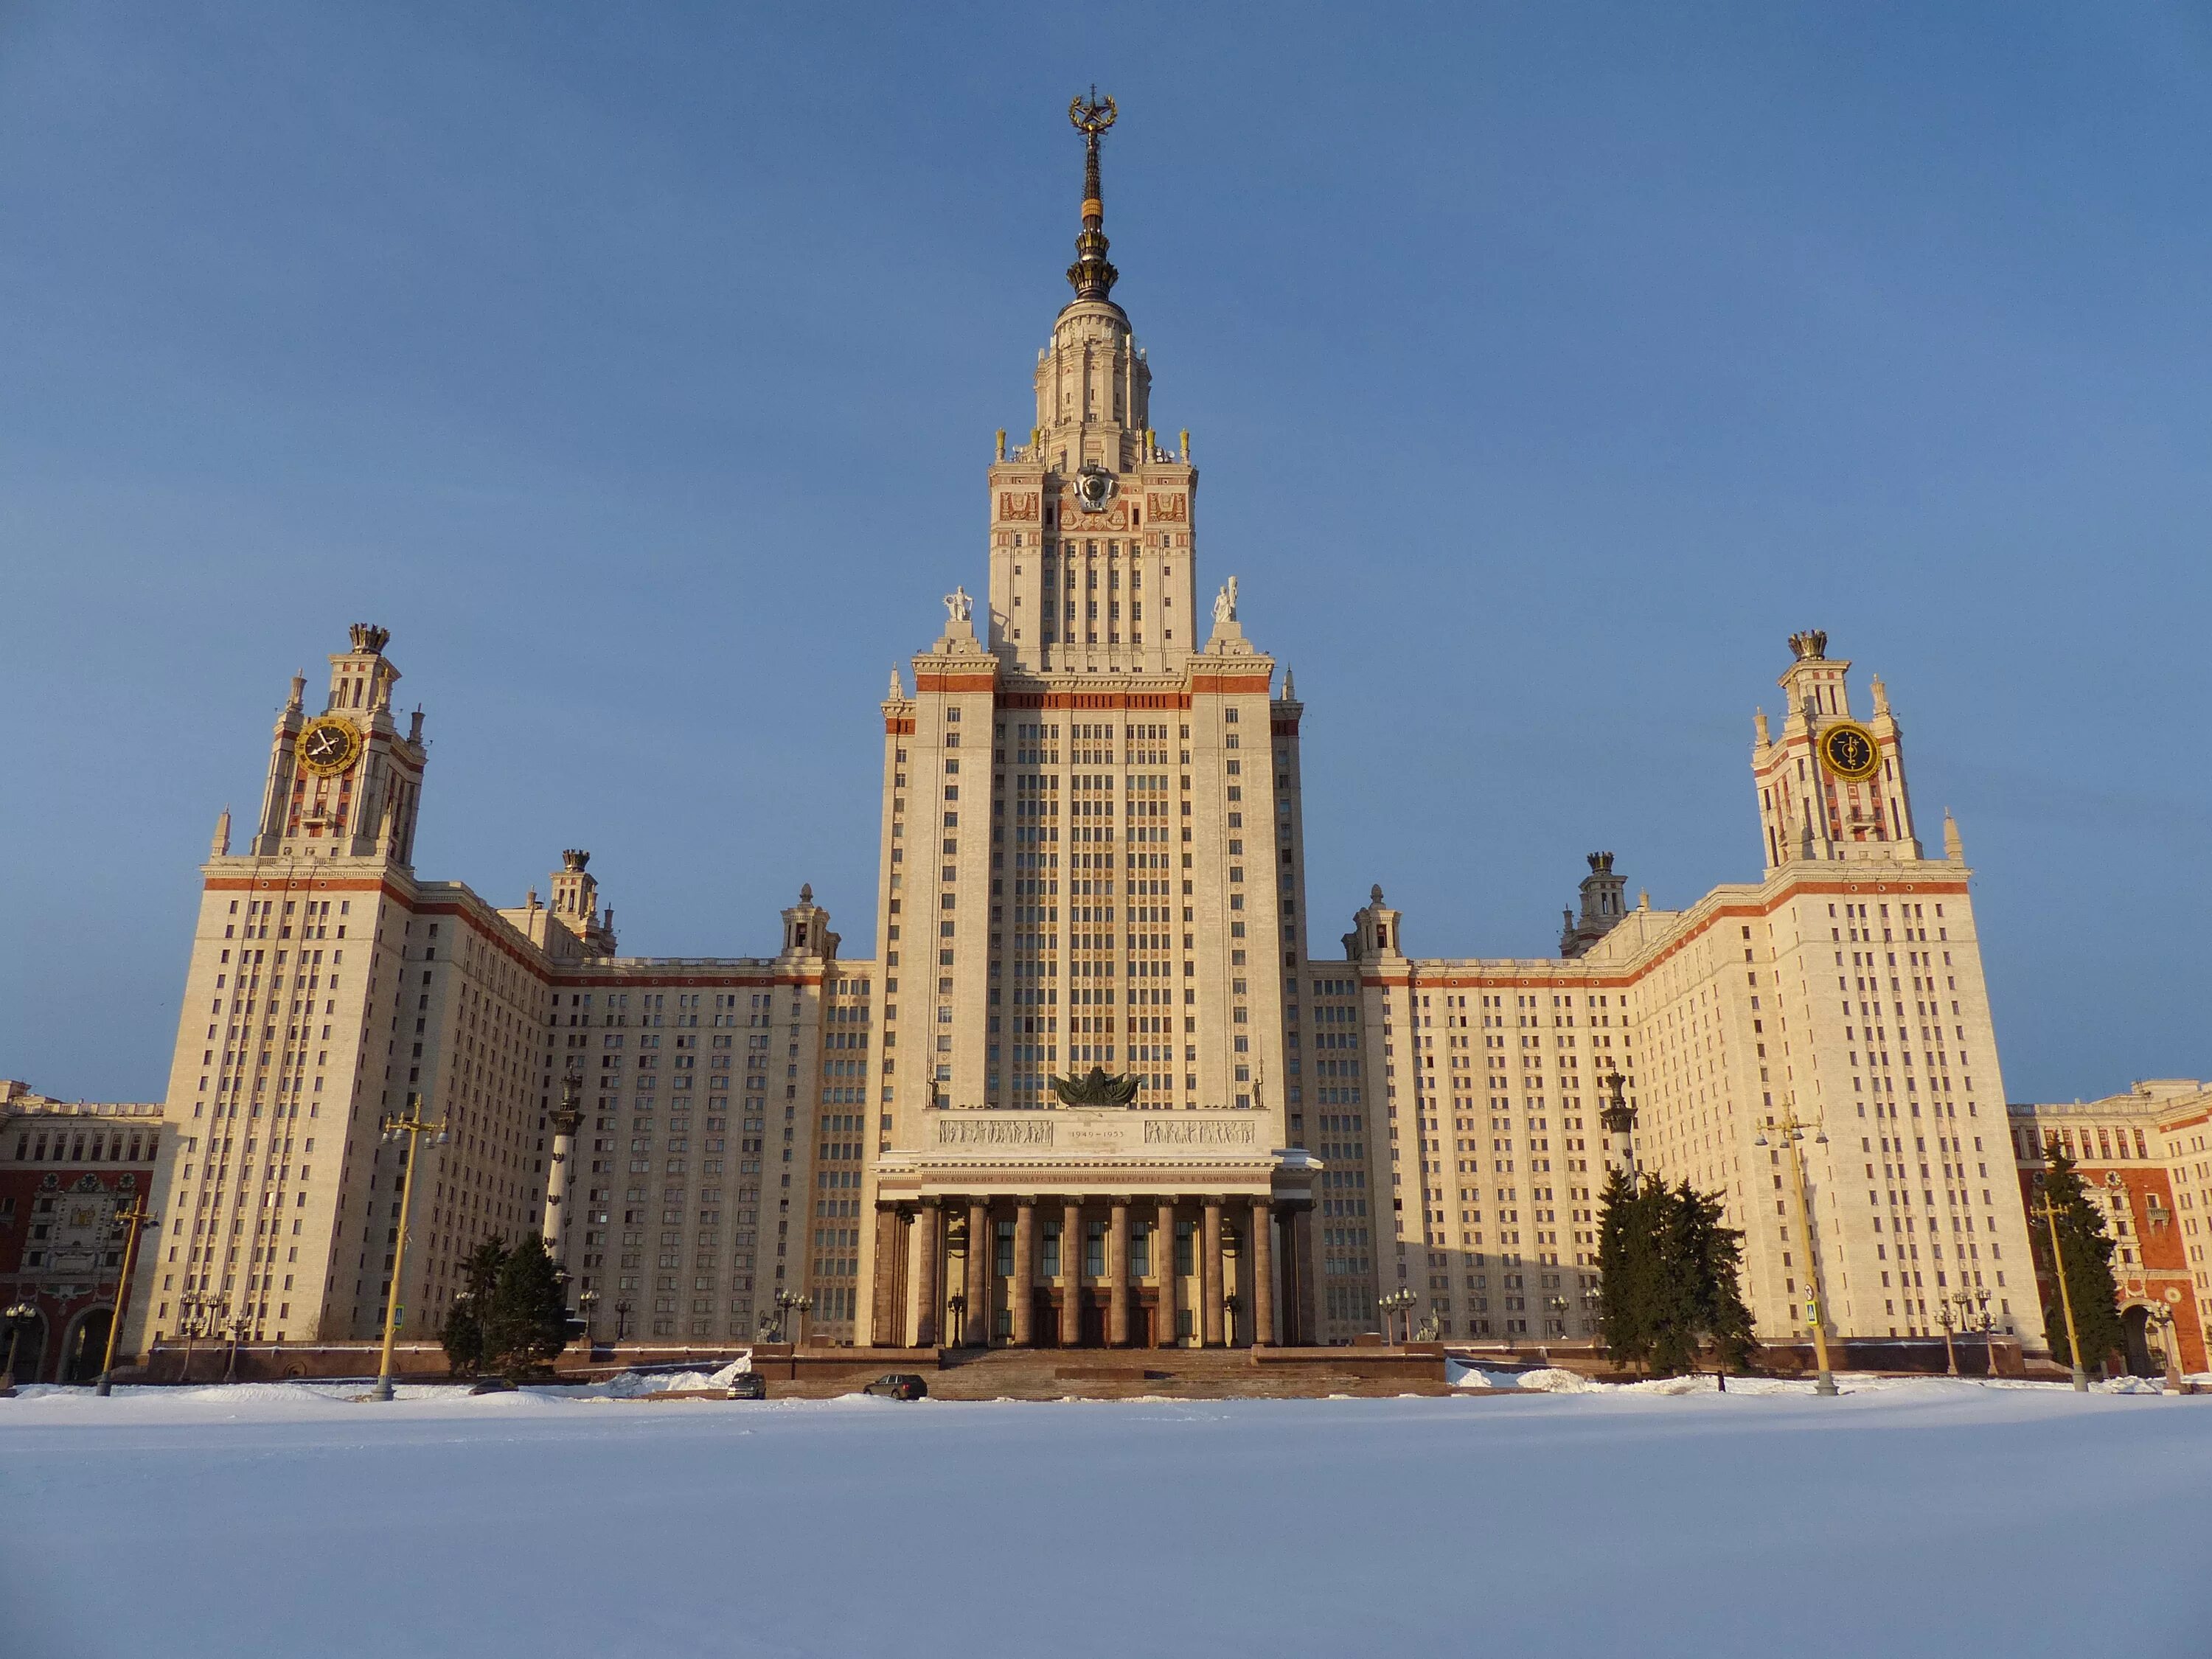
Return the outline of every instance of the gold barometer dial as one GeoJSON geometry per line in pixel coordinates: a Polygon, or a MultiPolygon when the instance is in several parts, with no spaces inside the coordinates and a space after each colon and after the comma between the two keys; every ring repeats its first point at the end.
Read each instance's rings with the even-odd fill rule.
{"type": "Polygon", "coordinates": [[[1843,722],[1828,726],[1820,733],[1819,746],[1821,761],[1831,773],[1844,781],[1860,781],[1872,777],[1879,769],[1881,757],[1878,742],[1868,729],[1853,722],[1843,722]]]}

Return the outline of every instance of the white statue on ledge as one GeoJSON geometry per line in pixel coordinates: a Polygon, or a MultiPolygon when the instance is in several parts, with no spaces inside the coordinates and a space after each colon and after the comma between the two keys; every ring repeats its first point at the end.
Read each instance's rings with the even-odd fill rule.
{"type": "Polygon", "coordinates": [[[1227,580],[1217,595],[1213,606],[1214,623],[1217,628],[1237,620],[1237,607],[1238,590],[1238,580],[1233,574],[1227,580]]]}
{"type": "Polygon", "coordinates": [[[965,624],[971,623],[973,603],[971,596],[967,595],[963,586],[957,588],[953,593],[944,597],[943,602],[946,606],[950,623],[965,624]]]}

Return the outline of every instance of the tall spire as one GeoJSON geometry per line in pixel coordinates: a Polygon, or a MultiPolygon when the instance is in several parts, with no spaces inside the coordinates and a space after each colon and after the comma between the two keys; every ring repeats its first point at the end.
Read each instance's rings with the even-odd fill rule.
{"type": "Polygon", "coordinates": [[[1076,240],[1078,258],[1066,273],[1079,301],[1108,301],[1119,273],[1106,258],[1109,244],[1103,230],[1103,201],[1100,167],[1100,138],[1117,118],[1117,106],[1110,94],[1102,98],[1093,85],[1087,98],[1080,94],[1070,101],[1069,116],[1073,127],[1084,135],[1086,149],[1085,195],[1081,210],[1081,229],[1076,240]]]}

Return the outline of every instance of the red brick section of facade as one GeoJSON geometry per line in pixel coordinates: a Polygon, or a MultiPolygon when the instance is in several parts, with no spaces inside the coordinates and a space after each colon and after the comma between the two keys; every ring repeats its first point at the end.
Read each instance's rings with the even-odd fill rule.
{"type": "MultiPolygon", "coordinates": [[[[0,1358],[3,1360],[9,1333],[15,1340],[14,1374],[18,1382],[92,1381],[102,1363],[124,1250],[112,1218],[143,1194],[151,1202],[162,1127],[160,1104],[67,1103],[34,1093],[19,1081],[0,1079],[0,1309],[18,1310],[0,1334],[0,1358]]],[[[141,1250],[151,1251],[159,1234],[143,1235],[141,1250]]]]}
{"type": "Polygon", "coordinates": [[[2206,1257],[2212,1224],[2212,1093],[2193,1080],[2160,1080],[2136,1085],[2129,1093],[2085,1103],[2011,1105],[2008,1110],[2023,1199],[2036,1239],[2047,1249],[2047,1224],[2034,1214],[2034,1176],[2044,1166],[2043,1148],[2054,1139],[2076,1163],[2082,1184],[2103,1211],[2116,1246],[2112,1264],[2128,1340],[2127,1368],[2143,1376],[2163,1371],[2156,1310],[2171,1316],[2180,1370],[2188,1375],[2212,1370],[2212,1355],[2208,1355],[2206,1309],[2212,1300],[2206,1257]]]}

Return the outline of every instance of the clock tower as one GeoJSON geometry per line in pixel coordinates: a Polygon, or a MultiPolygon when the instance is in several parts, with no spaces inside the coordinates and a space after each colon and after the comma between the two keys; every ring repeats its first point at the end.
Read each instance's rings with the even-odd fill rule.
{"type": "Polygon", "coordinates": [[[1900,732],[1879,676],[1871,680],[1871,713],[1863,723],[1853,714],[1848,679],[1850,662],[1827,657],[1826,632],[1810,629],[1790,636],[1794,661],[1778,680],[1787,699],[1783,730],[1777,739],[1762,709],[1756,716],[1753,767],[1759,795],[1766,870],[1807,860],[1911,861],[1922,858],[1905,775],[1900,732]]]}
{"type": "Polygon", "coordinates": [[[391,701],[399,672],[382,653],[390,635],[381,627],[357,623],[349,629],[350,649],[332,656],[325,708],[310,716],[304,708],[304,677],[296,675],[275,730],[258,827],[249,851],[258,857],[386,857],[404,866],[411,865],[422,778],[427,757],[419,709],[404,736],[396,724],[391,701]]]}

